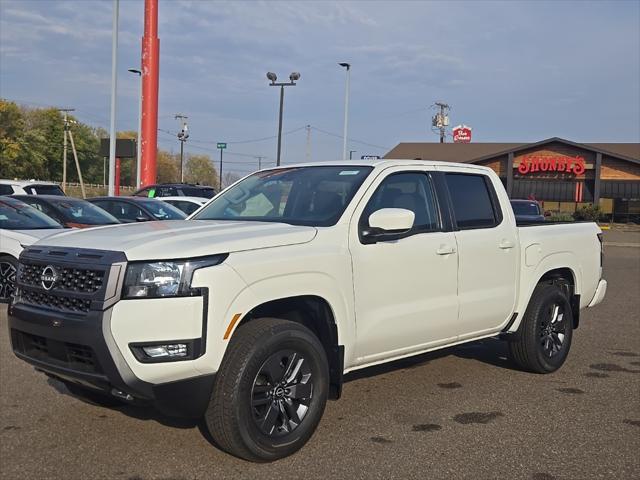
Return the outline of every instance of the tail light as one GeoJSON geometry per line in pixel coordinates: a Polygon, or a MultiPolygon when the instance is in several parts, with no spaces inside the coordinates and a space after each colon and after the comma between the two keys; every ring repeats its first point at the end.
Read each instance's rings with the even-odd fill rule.
{"type": "Polygon", "coordinates": [[[601,232],[597,234],[597,237],[599,241],[600,245],[600,266],[603,267],[604,248],[603,239],[603,233],[601,232]]]}

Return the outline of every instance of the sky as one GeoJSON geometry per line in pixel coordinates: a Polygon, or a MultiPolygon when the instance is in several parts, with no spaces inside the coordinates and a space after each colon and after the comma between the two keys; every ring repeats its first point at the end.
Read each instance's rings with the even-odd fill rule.
{"type": "MultiPolygon", "coordinates": [[[[273,2],[253,1],[159,0],[160,69],[159,148],[179,151],[177,112],[188,116],[190,135],[185,151],[216,156],[215,142],[228,142],[224,169],[244,173],[256,168],[258,155],[266,167],[275,161],[279,92],[266,80],[266,71],[273,71],[285,82],[293,70],[302,73],[298,84],[285,90],[283,164],[307,160],[307,125],[310,125],[311,160],[341,159],[345,84],[345,71],[337,62],[352,63],[349,117],[349,147],[355,157],[384,154],[399,142],[439,140],[430,127],[434,101],[451,104],[451,125],[465,124],[473,128],[473,142],[527,142],[556,136],[579,142],[640,142],[640,1],[438,1],[273,2]]],[[[112,0],[0,0],[0,97],[31,106],[73,107],[81,121],[108,129],[110,107],[112,0]]],[[[138,119],[139,78],[126,70],[139,67],[143,19],[143,0],[120,0],[117,120],[117,130],[136,130],[138,119]]]]}

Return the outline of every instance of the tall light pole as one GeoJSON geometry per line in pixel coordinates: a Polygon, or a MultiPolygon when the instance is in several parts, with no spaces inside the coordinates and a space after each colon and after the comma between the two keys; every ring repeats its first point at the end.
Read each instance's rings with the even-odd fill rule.
{"type": "Polygon", "coordinates": [[[344,118],[343,148],[343,160],[347,160],[347,147],[348,125],[348,114],[349,102],[350,80],[350,74],[351,64],[343,62],[338,64],[346,69],[346,78],[345,95],[344,118]]]}
{"type": "Polygon", "coordinates": [[[280,167],[281,153],[281,142],[282,132],[283,112],[284,90],[284,86],[294,86],[297,84],[295,82],[300,79],[300,73],[296,72],[292,72],[289,77],[290,82],[286,82],[276,83],[277,78],[276,74],[272,72],[268,72],[266,75],[271,82],[271,86],[280,86],[280,96],[279,119],[278,135],[277,156],[277,160],[276,165],[280,167]]]}
{"type": "Polygon", "coordinates": [[[184,184],[184,144],[189,137],[188,126],[186,122],[187,116],[180,114],[176,114],[174,119],[179,119],[182,123],[182,129],[178,132],[177,137],[180,142],[180,182],[184,184]]]}
{"type": "Polygon", "coordinates": [[[113,0],[112,38],[112,65],[111,88],[110,123],[109,167],[109,179],[108,196],[114,196],[115,188],[115,183],[116,129],[116,108],[117,86],[117,62],[118,30],[119,0],[113,0]]]}
{"type": "Polygon", "coordinates": [[[138,111],[138,120],[137,143],[136,166],[136,189],[140,188],[141,176],[141,134],[142,122],[141,124],[142,116],[142,74],[141,70],[131,68],[127,70],[131,73],[137,74],[140,78],[139,106],[138,111]]]}

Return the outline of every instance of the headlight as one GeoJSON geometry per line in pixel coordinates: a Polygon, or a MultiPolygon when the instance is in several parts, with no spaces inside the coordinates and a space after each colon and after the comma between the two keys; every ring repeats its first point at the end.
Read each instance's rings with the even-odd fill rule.
{"type": "Polygon", "coordinates": [[[227,255],[219,255],[215,256],[191,260],[147,262],[133,262],[128,264],[123,287],[123,298],[153,298],[198,295],[198,291],[191,288],[191,282],[194,271],[201,268],[217,265],[225,259],[227,255]]]}

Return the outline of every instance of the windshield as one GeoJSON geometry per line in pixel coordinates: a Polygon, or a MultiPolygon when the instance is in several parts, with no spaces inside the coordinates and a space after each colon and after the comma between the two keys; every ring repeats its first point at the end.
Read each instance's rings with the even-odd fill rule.
{"type": "Polygon", "coordinates": [[[144,208],[150,212],[156,220],[182,220],[186,218],[185,214],[177,208],[162,201],[153,199],[155,200],[140,201],[144,208]]]}
{"type": "Polygon", "coordinates": [[[364,166],[316,166],[287,168],[258,172],[246,178],[218,196],[193,218],[199,220],[246,220],[276,222],[282,222],[296,225],[329,226],[336,223],[355,193],[373,168],[364,166]]]}
{"type": "Polygon", "coordinates": [[[541,215],[539,206],[537,202],[532,201],[530,202],[512,202],[512,207],[516,215],[532,216],[536,216],[541,215]]]}
{"type": "Polygon", "coordinates": [[[62,228],[62,226],[43,213],[32,207],[24,203],[14,200],[0,199],[0,229],[15,230],[47,229],[56,228],[62,228]]]}
{"type": "Polygon", "coordinates": [[[116,218],[104,210],[87,201],[66,197],[58,201],[51,201],[52,205],[63,214],[67,221],[80,224],[89,225],[96,225],[115,224],[120,223],[116,218]]]}

